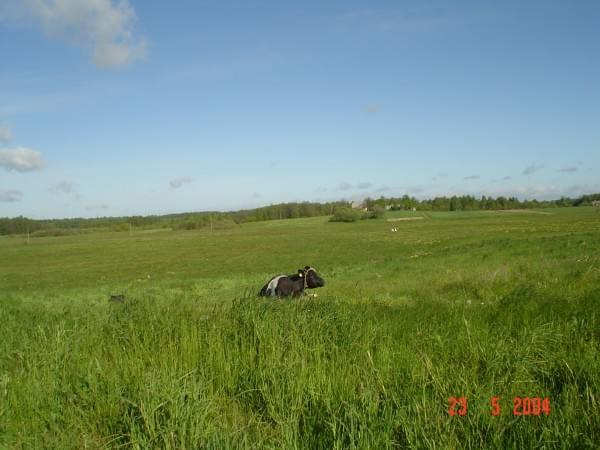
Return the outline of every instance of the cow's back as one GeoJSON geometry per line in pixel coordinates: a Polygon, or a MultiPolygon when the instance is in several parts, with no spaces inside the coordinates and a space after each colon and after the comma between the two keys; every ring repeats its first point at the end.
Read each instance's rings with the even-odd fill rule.
{"type": "Polygon", "coordinates": [[[304,289],[304,280],[297,275],[291,276],[286,276],[280,279],[277,284],[276,291],[276,295],[280,297],[296,296],[301,295],[304,289]]]}
{"type": "Polygon", "coordinates": [[[277,287],[279,283],[282,278],[287,278],[287,275],[277,275],[270,279],[263,287],[259,293],[259,296],[277,296],[277,287]]]}

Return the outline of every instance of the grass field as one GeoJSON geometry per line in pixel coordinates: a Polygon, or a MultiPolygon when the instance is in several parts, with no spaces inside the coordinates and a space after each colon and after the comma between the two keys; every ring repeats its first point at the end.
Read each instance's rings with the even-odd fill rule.
{"type": "Polygon", "coordinates": [[[600,442],[600,212],[584,207],[535,211],[435,213],[390,213],[389,217],[424,216],[422,220],[388,222],[384,219],[330,224],[327,217],[246,224],[229,230],[90,233],[60,237],[0,237],[0,448],[376,448],[595,448],[600,442]],[[313,265],[327,282],[315,298],[296,300],[264,300],[254,295],[274,273],[291,273],[305,265],[313,265]],[[550,399],[550,414],[515,416],[513,397],[550,399]],[[467,398],[467,415],[449,415],[449,398],[467,398]],[[125,294],[124,304],[108,303],[110,294],[125,294]],[[499,397],[500,415],[491,415],[493,396],[499,397]]]}

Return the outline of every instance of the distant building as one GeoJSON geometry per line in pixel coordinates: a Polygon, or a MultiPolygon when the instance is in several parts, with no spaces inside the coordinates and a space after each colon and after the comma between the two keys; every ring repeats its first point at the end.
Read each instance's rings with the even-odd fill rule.
{"type": "Polygon", "coordinates": [[[350,206],[354,209],[359,209],[365,211],[367,211],[366,203],[362,202],[353,201],[350,206]]]}

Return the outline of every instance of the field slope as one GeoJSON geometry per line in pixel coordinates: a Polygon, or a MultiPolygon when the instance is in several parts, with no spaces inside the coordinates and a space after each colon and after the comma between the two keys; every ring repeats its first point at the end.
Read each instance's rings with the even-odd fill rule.
{"type": "Polygon", "coordinates": [[[600,212],[584,207],[536,211],[433,213],[398,213],[387,218],[419,216],[423,219],[388,222],[384,219],[342,224],[318,218],[262,222],[221,230],[92,233],[60,237],[0,237],[0,448],[417,448],[594,448],[600,439],[600,212]],[[292,273],[303,265],[314,265],[327,283],[314,297],[291,301],[257,299],[255,295],[267,279],[280,272],[292,273]],[[515,415],[513,397],[549,399],[550,413],[515,415]],[[465,415],[449,415],[449,399],[464,397],[469,404],[465,415]],[[108,303],[110,294],[124,294],[124,303],[108,303]],[[491,398],[498,397],[499,415],[492,415],[491,398]]]}

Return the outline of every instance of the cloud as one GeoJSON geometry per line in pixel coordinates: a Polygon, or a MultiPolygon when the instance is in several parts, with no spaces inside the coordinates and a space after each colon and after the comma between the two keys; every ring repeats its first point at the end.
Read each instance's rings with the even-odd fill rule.
{"type": "Polygon", "coordinates": [[[103,204],[90,205],[85,208],[88,211],[100,210],[104,210],[109,209],[109,205],[102,203],[103,204]]]}
{"type": "Polygon", "coordinates": [[[128,64],[145,56],[147,46],[145,40],[136,33],[135,29],[136,15],[134,9],[127,0],[22,0],[21,9],[23,14],[41,25],[45,32],[49,35],[83,47],[91,51],[94,64],[100,67],[114,67],[128,64]]]}
{"type": "Polygon", "coordinates": [[[464,177],[464,180],[474,180],[482,178],[478,175],[470,175],[472,176],[468,176],[464,177]]]}
{"type": "Polygon", "coordinates": [[[410,186],[406,188],[406,191],[407,193],[416,194],[424,193],[425,191],[426,190],[422,187],[416,186],[410,186]]]}
{"type": "Polygon", "coordinates": [[[51,193],[61,195],[70,195],[72,199],[78,201],[84,198],[80,194],[76,192],[72,182],[68,181],[60,181],[48,189],[51,193]]]}
{"type": "Polygon", "coordinates": [[[327,188],[322,186],[318,186],[315,190],[316,193],[322,193],[327,192],[328,189],[327,188]]]}
{"type": "Polygon", "coordinates": [[[261,194],[259,193],[255,193],[257,192],[253,193],[251,197],[255,199],[260,198],[261,196],[261,194]]]}
{"type": "Polygon", "coordinates": [[[412,35],[417,34],[432,34],[448,27],[464,23],[467,18],[451,16],[441,9],[426,5],[429,2],[422,2],[424,6],[406,7],[399,9],[369,7],[358,10],[351,10],[335,16],[332,20],[332,26],[336,29],[342,31],[365,31],[383,33],[399,33],[412,35]]]}
{"type": "Polygon", "coordinates": [[[181,187],[185,184],[191,183],[193,181],[192,178],[185,176],[181,177],[180,177],[170,180],[170,185],[172,189],[177,189],[181,187]]]}
{"type": "Polygon", "coordinates": [[[435,181],[440,180],[444,180],[448,178],[448,174],[446,173],[439,173],[433,177],[432,180],[435,181]]]}
{"type": "Polygon", "coordinates": [[[338,184],[338,189],[343,191],[347,191],[348,190],[353,189],[353,187],[350,183],[344,182],[339,185],[338,184]]]}
{"type": "Polygon", "coordinates": [[[366,104],[365,110],[367,113],[374,114],[380,111],[380,107],[378,105],[374,104],[368,104],[367,106],[366,104]]]}
{"type": "Polygon", "coordinates": [[[527,199],[550,200],[558,199],[563,196],[568,197],[575,198],[585,194],[596,192],[600,191],[600,184],[590,184],[566,186],[561,187],[554,185],[515,186],[505,187],[487,190],[485,190],[480,194],[495,196],[516,197],[522,199],[527,199]]]}
{"type": "Polygon", "coordinates": [[[12,138],[12,134],[10,129],[6,125],[0,124],[0,143],[2,143],[7,144],[12,138]]]}
{"type": "Polygon", "coordinates": [[[73,186],[71,182],[65,181],[61,181],[55,185],[50,188],[49,190],[54,193],[60,193],[69,194],[73,192],[73,186]]]}
{"type": "Polygon", "coordinates": [[[357,185],[358,190],[359,189],[369,189],[372,185],[372,183],[368,182],[362,182],[357,185]]]}
{"type": "Polygon", "coordinates": [[[524,175],[528,175],[532,174],[536,172],[544,167],[543,165],[530,165],[523,170],[522,174],[524,175]]]}
{"type": "Polygon", "coordinates": [[[23,194],[21,191],[15,190],[3,190],[5,191],[0,191],[0,202],[17,202],[22,200],[23,194]]]}
{"type": "Polygon", "coordinates": [[[18,147],[14,149],[4,150],[0,150],[0,166],[4,167],[8,170],[15,170],[19,172],[25,172],[39,170],[43,169],[44,163],[41,153],[24,147],[18,147]]]}
{"type": "Polygon", "coordinates": [[[502,179],[505,180],[510,180],[513,178],[510,176],[506,176],[502,179]]]}
{"type": "Polygon", "coordinates": [[[13,92],[8,96],[3,96],[0,106],[0,116],[10,116],[41,112],[51,112],[65,108],[81,100],[82,94],[77,92],[58,91],[50,93],[39,93],[13,92]]]}
{"type": "Polygon", "coordinates": [[[570,173],[579,171],[578,170],[578,168],[576,167],[564,167],[560,169],[559,168],[559,172],[570,173]]]}
{"type": "Polygon", "coordinates": [[[386,185],[382,186],[374,191],[378,193],[383,192],[391,190],[391,188],[386,185]]]}

